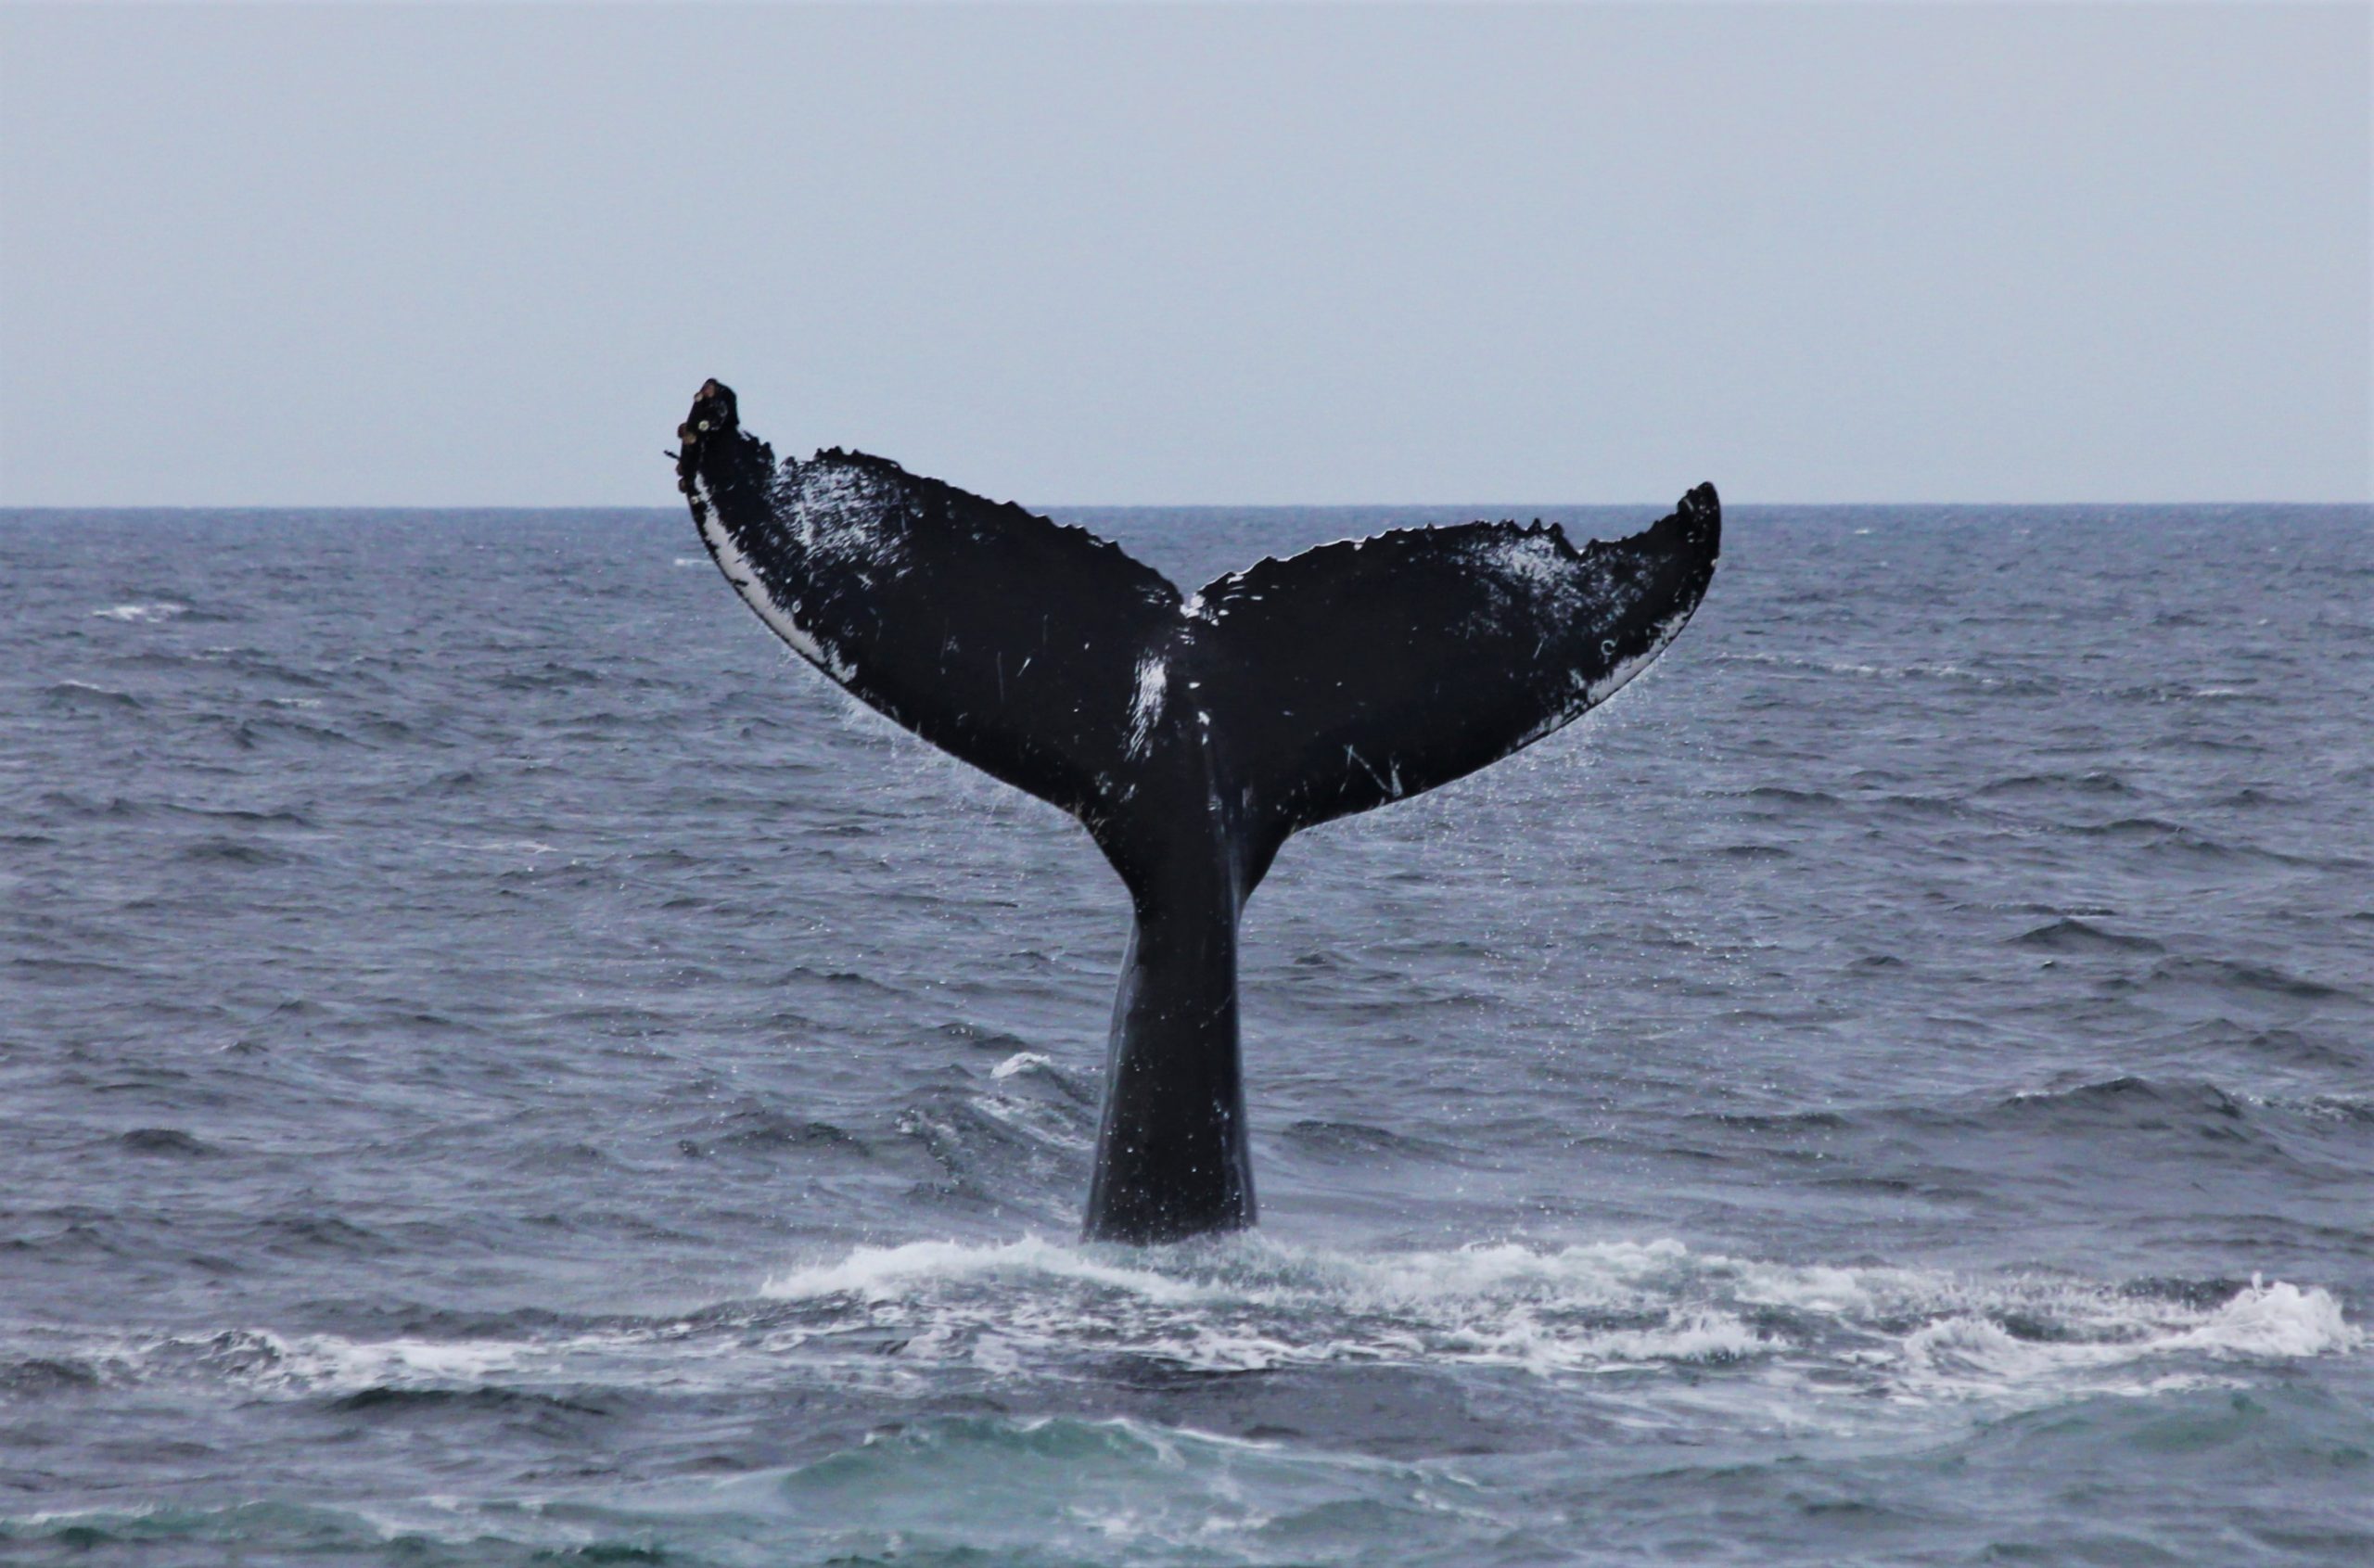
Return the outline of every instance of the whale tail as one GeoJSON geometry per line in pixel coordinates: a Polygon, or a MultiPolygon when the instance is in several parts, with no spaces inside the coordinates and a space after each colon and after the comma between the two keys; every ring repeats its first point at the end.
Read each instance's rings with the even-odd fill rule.
{"type": "Polygon", "coordinates": [[[778,465],[770,447],[741,429],[734,393],[710,381],[680,430],[679,478],[706,545],[739,594],[793,648],[849,693],[943,749],[1079,818],[1130,889],[1136,921],[1116,1008],[1106,1106],[1087,1228],[1094,1237],[1153,1242],[1252,1222],[1254,1201],[1238,1061],[1234,940],[1238,914],[1287,837],[1300,829],[1417,794],[1472,772],[1559,729],[1611,695],[1670,644],[1704,596],[1719,553],[1720,506],[1711,485],[1691,490],[1672,515],[1630,538],[1574,547],[1557,526],[1478,523],[1334,543],[1227,575],[1185,598],[1164,576],[1088,533],[838,448],[778,465]]]}

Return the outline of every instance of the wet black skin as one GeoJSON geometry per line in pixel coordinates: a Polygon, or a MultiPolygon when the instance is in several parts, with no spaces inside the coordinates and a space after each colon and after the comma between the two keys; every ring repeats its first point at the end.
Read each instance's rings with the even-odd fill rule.
{"type": "Polygon", "coordinates": [[[1476,523],[1336,543],[1227,575],[1187,602],[1168,580],[1104,540],[907,472],[887,460],[836,449],[787,463],[740,427],[734,393],[712,380],[679,430],[678,476],[706,544],[743,597],[830,680],[936,745],[1072,814],[1086,826],[1130,891],[1134,924],[1115,1001],[1104,1108],[1084,1231],[1090,1239],[1154,1243],[1252,1225],[1257,1214],[1241,1067],[1235,940],[1242,911],[1287,837],[1302,828],[1385,804],[1474,771],[1578,716],[1671,639],[1705,593],[1719,549],[1720,508],[1711,485],[1691,491],[1674,514],[1629,539],[1573,548],[1555,526],[1476,523]],[[1159,669],[1158,701],[1147,701],[1148,668],[1159,669]]]}

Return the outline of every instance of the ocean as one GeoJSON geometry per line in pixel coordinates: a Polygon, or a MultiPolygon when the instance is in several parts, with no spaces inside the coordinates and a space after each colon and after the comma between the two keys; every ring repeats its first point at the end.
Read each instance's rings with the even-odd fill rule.
{"type": "MultiPolygon", "coordinates": [[[[1572,729],[1454,786],[1295,838],[1246,913],[1242,975],[1260,1230],[1165,1249],[1079,1243],[1126,899],[1084,833],[840,697],[734,601],[680,512],[14,513],[0,529],[0,1559],[12,1563],[793,1564],[2365,1563],[2374,1557],[2374,525],[2366,508],[1737,508],[1705,607],[1653,670],[1572,729]]],[[[1655,508],[1069,509],[1185,584],[1321,540],[1480,515],[1559,517],[1577,535],[1629,532],[1655,508]]]]}

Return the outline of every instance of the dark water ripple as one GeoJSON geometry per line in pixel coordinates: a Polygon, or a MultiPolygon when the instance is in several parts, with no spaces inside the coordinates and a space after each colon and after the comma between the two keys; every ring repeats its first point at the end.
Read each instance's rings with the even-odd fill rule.
{"type": "MultiPolygon", "coordinates": [[[[831,695],[736,607],[672,514],[35,514],[0,517],[0,1560],[61,1562],[2367,1562],[2374,1527],[2374,522],[2362,508],[1969,509],[1743,513],[1708,608],[1656,673],[1580,729],[1436,795],[1297,839],[1247,919],[1247,1028],[1264,1231],[1164,1252],[1074,1245],[1100,1091],[1102,1030],[1125,924],[1117,889],[1077,830],[831,695]]],[[[1186,581],[1305,542],[1461,512],[1081,513],[1186,581]]],[[[1613,532],[1645,513],[1554,513],[1613,532]]]]}

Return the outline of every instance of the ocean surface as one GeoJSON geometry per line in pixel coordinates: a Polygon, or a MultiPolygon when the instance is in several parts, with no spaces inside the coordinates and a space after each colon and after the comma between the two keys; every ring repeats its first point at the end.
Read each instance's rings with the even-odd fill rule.
{"type": "MultiPolygon", "coordinates": [[[[1705,608],[1654,670],[1574,728],[1458,785],[1295,839],[1248,911],[1244,950],[1248,1087],[1264,1225],[1247,1237],[1148,1250],[1078,1243],[1125,899],[1080,830],[855,708],[782,648],[720,580],[682,513],[0,514],[0,1560],[14,1563],[791,1564],[2368,1563],[2374,1552],[2374,527],[2367,509],[2248,508],[1740,509],[1705,608]]],[[[1067,511],[1191,585],[1269,553],[1473,510],[1067,511]]],[[[1628,532],[1651,509],[1543,509],[1578,534],[1628,532]]]]}

